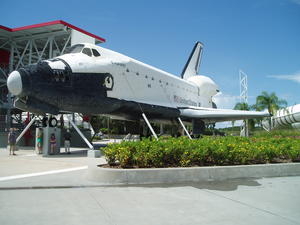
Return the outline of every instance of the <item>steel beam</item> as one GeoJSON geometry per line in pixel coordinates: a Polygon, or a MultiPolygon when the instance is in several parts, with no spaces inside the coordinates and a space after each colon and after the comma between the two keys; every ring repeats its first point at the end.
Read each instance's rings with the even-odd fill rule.
{"type": "Polygon", "coordinates": [[[155,132],[147,118],[145,114],[143,112],[142,115],[151,132],[155,138],[157,141],[158,139],[158,138],[155,132]]]}
{"type": "Polygon", "coordinates": [[[53,37],[49,37],[49,58],[52,58],[53,48],[53,40],[54,38],[53,37]]]}
{"type": "Polygon", "coordinates": [[[184,125],[180,117],[178,117],[178,120],[179,122],[183,128],[185,132],[189,138],[190,139],[192,139],[188,131],[184,125]]]}
{"type": "Polygon", "coordinates": [[[30,41],[29,48],[29,60],[28,61],[30,65],[32,62],[32,49],[33,47],[32,40],[28,40],[30,41]]]}
{"type": "MultiPolygon", "coordinates": [[[[0,67],[0,71],[4,76],[6,79],[8,77],[4,70],[0,67]]],[[[2,81],[6,82],[6,80],[0,80],[0,83],[2,81]]]]}
{"type": "Polygon", "coordinates": [[[25,128],[21,133],[16,140],[16,143],[20,142],[19,141],[23,136],[26,132],[31,126],[35,121],[36,120],[36,116],[35,118],[34,116],[25,128]]]}
{"type": "Polygon", "coordinates": [[[11,42],[9,41],[11,40],[9,40],[4,43],[5,44],[0,45],[0,48],[2,48],[11,42]]]}
{"type": "MultiPolygon", "coordinates": [[[[17,55],[18,59],[20,59],[21,58],[20,51],[19,51],[15,42],[12,42],[12,45],[17,55]]],[[[20,64],[21,63],[23,67],[24,65],[22,61],[21,60],[20,64]]],[[[16,67],[15,68],[16,70],[16,67]]]]}
{"type": "Polygon", "coordinates": [[[21,63],[24,67],[23,60],[25,53],[27,50],[29,46],[30,42],[30,40],[29,40],[26,45],[25,48],[22,53],[21,57],[19,58],[19,62],[17,64],[16,69],[18,69],[21,63]]]}
{"type": "MultiPolygon", "coordinates": [[[[12,93],[8,92],[7,99],[8,104],[7,105],[7,110],[6,121],[6,125],[7,131],[10,129],[11,125],[11,113],[12,103],[11,94],[12,93]]],[[[10,49],[11,47],[10,53],[9,68],[9,72],[12,72],[14,68],[14,47],[12,42],[10,42],[10,49]]]]}
{"type": "Polygon", "coordinates": [[[71,33],[70,33],[66,42],[61,52],[61,54],[63,54],[65,50],[68,45],[69,42],[70,44],[71,37],[71,33]]]}
{"type": "Polygon", "coordinates": [[[34,34],[30,36],[15,38],[14,37],[14,41],[20,41],[33,40],[42,39],[46,39],[52,36],[62,36],[66,35],[67,37],[68,33],[69,32],[63,31],[58,31],[54,33],[52,31],[51,34],[47,33],[39,34],[34,34]]]}
{"type": "Polygon", "coordinates": [[[162,122],[160,125],[160,134],[161,136],[164,132],[164,128],[162,122]]]}
{"type": "Polygon", "coordinates": [[[38,60],[41,60],[46,49],[50,40],[50,38],[48,38],[46,42],[40,55],[38,60]]]}
{"type": "MultiPolygon", "coordinates": [[[[247,74],[245,73],[241,70],[239,70],[240,89],[240,102],[248,104],[248,83],[247,74]]],[[[240,132],[240,136],[243,136],[248,137],[249,135],[249,133],[248,120],[243,120],[243,122],[241,126],[240,132]]]]}
{"type": "Polygon", "coordinates": [[[75,123],[70,119],[70,118],[69,116],[69,121],[74,128],[81,137],[91,150],[94,150],[94,147],[93,146],[87,139],[79,129],[75,123]]]}
{"type": "Polygon", "coordinates": [[[56,38],[53,38],[53,42],[56,48],[59,52],[59,56],[61,54],[61,50],[60,50],[58,45],[55,39],[56,38]]]}

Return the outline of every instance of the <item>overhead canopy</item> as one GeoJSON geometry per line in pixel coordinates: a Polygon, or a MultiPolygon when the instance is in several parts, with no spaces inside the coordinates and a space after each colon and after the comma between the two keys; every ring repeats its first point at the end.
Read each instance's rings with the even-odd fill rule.
{"type": "Polygon", "coordinates": [[[71,45],[86,42],[96,44],[105,42],[105,39],[61,20],[54,21],[15,28],[10,28],[0,25],[0,66],[3,68],[8,66],[7,63],[9,55],[13,56],[14,59],[10,59],[11,68],[8,70],[17,69],[21,64],[21,66],[32,63],[39,60],[51,58],[64,53],[66,49],[71,45]],[[17,61],[21,59],[20,63],[17,61]]]}
{"type": "Polygon", "coordinates": [[[56,39],[56,42],[64,43],[66,40],[66,38],[70,32],[70,30],[75,30],[90,37],[95,39],[95,44],[97,44],[105,42],[105,39],[84,30],[66,22],[62,20],[57,20],[55,21],[49,22],[32,25],[22,27],[14,28],[10,28],[0,25],[0,48],[3,48],[6,42],[10,39],[31,39],[35,37],[49,36],[52,33],[61,33],[60,38],[61,39],[56,39]]]}

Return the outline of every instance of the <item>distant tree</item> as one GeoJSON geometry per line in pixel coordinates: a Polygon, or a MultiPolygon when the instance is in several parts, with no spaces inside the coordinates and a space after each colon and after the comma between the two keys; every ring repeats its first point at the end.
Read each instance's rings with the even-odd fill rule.
{"type": "Polygon", "coordinates": [[[265,109],[267,109],[270,114],[275,114],[278,109],[283,108],[287,106],[287,101],[285,100],[279,99],[273,91],[271,94],[270,94],[265,91],[264,91],[260,94],[262,95],[257,96],[256,100],[256,104],[254,106],[257,111],[261,111],[265,109]]]}
{"type": "Polygon", "coordinates": [[[97,133],[99,132],[101,128],[107,128],[107,133],[109,133],[109,128],[111,123],[111,119],[109,117],[100,115],[96,115],[98,116],[91,116],[90,119],[90,123],[93,128],[96,134],[97,133]]]}
{"type": "MultiPolygon", "coordinates": [[[[247,103],[237,103],[234,108],[235,110],[239,110],[250,111],[253,107],[247,103]]],[[[250,129],[253,129],[255,126],[255,121],[252,119],[248,119],[248,124],[250,129]]]]}
{"type": "Polygon", "coordinates": [[[237,103],[234,108],[236,110],[242,110],[249,111],[251,108],[250,104],[249,106],[248,103],[237,103]]]}

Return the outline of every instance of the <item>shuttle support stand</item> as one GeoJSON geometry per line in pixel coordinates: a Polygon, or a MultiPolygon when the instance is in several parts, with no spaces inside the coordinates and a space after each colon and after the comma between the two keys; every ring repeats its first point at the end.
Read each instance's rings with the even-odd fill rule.
{"type": "Polygon", "coordinates": [[[26,132],[31,126],[35,121],[36,119],[36,117],[34,116],[25,128],[17,138],[16,141],[16,145],[23,136],[26,132]]]}
{"type": "Polygon", "coordinates": [[[164,133],[163,124],[160,124],[160,135],[162,135],[164,133]]]}
{"type": "MultiPolygon", "coordinates": [[[[54,133],[56,138],[56,147],[53,153],[54,154],[58,154],[60,153],[60,149],[61,143],[60,144],[61,136],[61,129],[56,127],[49,127],[49,123],[48,126],[43,128],[43,135],[42,150],[43,156],[48,156],[50,153],[50,138],[52,133],[54,133]]],[[[94,153],[94,148],[93,146],[82,133],[71,119],[69,118],[70,123],[85,142],[91,150],[93,150],[94,153]]],[[[35,115],[30,122],[16,139],[16,143],[18,143],[23,136],[35,121],[37,117],[35,115]]],[[[100,157],[97,155],[101,155],[99,150],[99,154],[95,153],[95,157],[100,157]]],[[[38,134],[37,130],[36,132],[36,136],[38,134]]],[[[36,144],[36,148],[37,150],[37,146],[36,144]]],[[[36,140],[37,136],[35,139],[36,140]]]]}
{"type": "Polygon", "coordinates": [[[145,114],[143,112],[142,115],[149,128],[151,132],[155,138],[157,141],[158,139],[158,138],[150,123],[147,118],[145,114]]]}
{"type": "Polygon", "coordinates": [[[240,136],[243,137],[249,137],[249,129],[248,120],[244,120],[241,126],[240,136]]]}
{"type": "MultiPolygon", "coordinates": [[[[53,154],[53,155],[60,154],[61,138],[61,129],[56,127],[51,127],[47,126],[42,128],[43,132],[42,152],[43,156],[47,156],[50,155],[51,151],[50,140],[51,134],[55,134],[56,144],[53,154]]],[[[36,130],[36,136],[38,132],[36,130]]]]}
{"type": "Polygon", "coordinates": [[[87,139],[79,129],[73,121],[69,118],[69,121],[73,127],[81,137],[88,146],[90,149],[90,150],[94,150],[94,147],[93,146],[87,139]]]}
{"type": "MultiPolygon", "coordinates": [[[[50,137],[52,133],[54,133],[56,138],[56,147],[54,150],[53,154],[59,154],[60,152],[60,140],[61,130],[58,128],[50,127],[49,126],[42,128],[43,130],[43,140],[42,145],[43,143],[42,150],[43,156],[48,156],[50,152],[50,137]]],[[[16,142],[17,144],[26,132],[32,125],[36,120],[36,118],[38,117],[34,116],[25,128],[21,133],[16,140],[16,142]]],[[[36,136],[37,134],[39,132],[36,132],[36,136]]],[[[36,138],[35,139],[36,141],[36,138]]]]}
{"type": "Polygon", "coordinates": [[[192,139],[189,133],[183,123],[181,119],[180,118],[179,116],[178,119],[178,120],[183,128],[185,132],[189,138],[190,139],[192,139]]]}
{"type": "Polygon", "coordinates": [[[90,150],[88,152],[87,157],[92,158],[97,158],[101,157],[101,151],[99,150],[95,150],[93,145],[91,144],[80,130],[72,120],[69,116],[69,121],[73,127],[84,141],[88,146],[90,150]]]}

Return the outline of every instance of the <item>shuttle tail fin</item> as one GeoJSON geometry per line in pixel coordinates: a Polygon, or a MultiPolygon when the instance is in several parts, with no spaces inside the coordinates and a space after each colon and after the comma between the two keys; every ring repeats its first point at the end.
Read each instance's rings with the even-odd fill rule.
{"type": "Polygon", "coordinates": [[[194,47],[184,68],[182,72],[181,77],[186,80],[187,79],[192,76],[194,76],[198,74],[199,68],[200,63],[202,54],[203,45],[201,42],[197,42],[194,47]]]}

